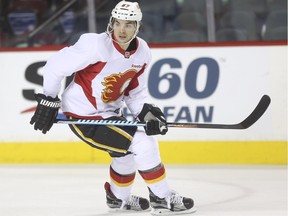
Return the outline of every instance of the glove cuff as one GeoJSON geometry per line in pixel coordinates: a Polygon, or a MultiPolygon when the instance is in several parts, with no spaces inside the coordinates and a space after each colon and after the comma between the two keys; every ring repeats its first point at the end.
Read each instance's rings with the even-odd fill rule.
{"type": "Polygon", "coordinates": [[[43,105],[43,106],[55,109],[59,109],[61,106],[61,102],[59,98],[58,97],[54,98],[53,98],[49,96],[48,97],[43,94],[34,94],[35,98],[39,104],[43,105]]]}

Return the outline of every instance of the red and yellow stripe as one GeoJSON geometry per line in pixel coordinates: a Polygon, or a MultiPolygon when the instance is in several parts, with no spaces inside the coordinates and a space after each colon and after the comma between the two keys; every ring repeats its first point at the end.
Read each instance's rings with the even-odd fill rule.
{"type": "Polygon", "coordinates": [[[126,175],[122,175],[118,173],[115,170],[114,171],[110,165],[110,175],[111,181],[115,184],[120,187],[126,187],[132,185],[134,181],[136,174],[135,172],[131,174],[126,175]]]}
{"type": "Polygon", "coordinates": [[[140,174],[144,180],[147,184],[153,184],[159,182],[165,178],[166,176],[166,174],[165,169],[163,165],[162,164],[160,168],[159,166],[159,169],[154,170],[149,172],[149,171],[147,172],[139,171],[140,174]]]}

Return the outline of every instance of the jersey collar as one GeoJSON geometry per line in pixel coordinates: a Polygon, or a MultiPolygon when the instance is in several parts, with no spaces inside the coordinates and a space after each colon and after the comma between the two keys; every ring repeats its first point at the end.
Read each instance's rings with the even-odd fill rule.
{"type": "Polygon", "coordinates": [[[138,47],[139,42],[138,41],[137,37],[134,38],[130,43],[127,49],[128,50],[123,50],[117,42],[115,42],[113,33],[112,36],[113,41],[112,39],[112,41],[114,46],[117,50],[120,53],[126,58],[128,58],[135,53],[138,47]]]}

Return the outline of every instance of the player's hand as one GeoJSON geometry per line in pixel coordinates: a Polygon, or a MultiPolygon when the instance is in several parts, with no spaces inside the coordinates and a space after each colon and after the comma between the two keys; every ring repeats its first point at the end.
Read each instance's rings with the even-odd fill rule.
{"type": "Polygon", "coordinates": [[[139,115],[138,114],[138,118],[140,121],[144,121],[146,122],[146,126],[144,126],[145,131],[147,135],[155,135],[159,134],[164,135],[167,133],[168,129],[166,120],[163,113],[162,112],[159,107],[156,106],[152,104],[149,104],[145,103],[139,115]]]}
{"type": "Polygon", "coordinates": [[[42,131],[43,134],[47,134],[45,133],[50,130],[58,113],[58,111],[61,105],[61,101],[58,97],[54,98],[53,98],[49,96],[47,97],[43,94],[34,94],[35,98],[38,103],[36,110],[34,114],[31,119],[30,124],[34,125],[34,129],[42,131]]]}

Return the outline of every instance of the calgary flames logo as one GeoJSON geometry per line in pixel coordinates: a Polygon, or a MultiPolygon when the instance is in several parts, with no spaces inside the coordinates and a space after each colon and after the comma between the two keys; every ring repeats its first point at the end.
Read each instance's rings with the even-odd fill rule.
{"type": "Polygon", "coordinates": [[[126,72],[117,74],[113,74],[109,76],[104,78],[104,82],[102,82],[102,85],[105,86],[105,87],[102,92],[102,101],[105,103],[110,103],[118,99],[123,93],[129,84],[130,80],[134,77],[137,72],[138,71],[134,70],[130,69],[132,70],[127,70],[126,72]]]}

